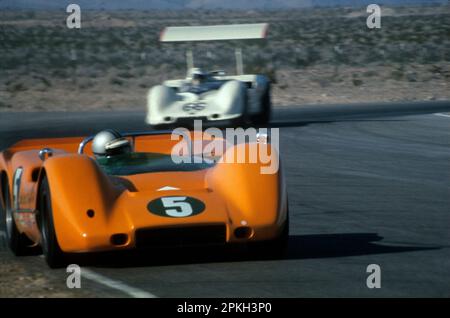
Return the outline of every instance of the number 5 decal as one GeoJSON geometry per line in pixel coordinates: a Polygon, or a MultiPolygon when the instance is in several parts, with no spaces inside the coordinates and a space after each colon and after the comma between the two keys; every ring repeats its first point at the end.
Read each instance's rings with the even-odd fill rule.
{"type": "Polygon", "coordinates": [[[196,215],[204,211],[205,209],[205,204],[201,201],[195,198],[186,196],[172,196],[170,197],[164,197],[158,198],[148,203],[147,208],[150,212],[159,216],[168,217],[174,217],[178,218],[183,217],[188,217],[196,215]]]}
{"type": "Polygon", "coordinates": [[[187,197],[164,197],[162,198],[161,199],[162,203],[165,209],[165,213],[170,216],[173,217],[185,217],[190,216],[193,212],[191,205],[187,202],[185,202],[186,198],[187,197]]]}

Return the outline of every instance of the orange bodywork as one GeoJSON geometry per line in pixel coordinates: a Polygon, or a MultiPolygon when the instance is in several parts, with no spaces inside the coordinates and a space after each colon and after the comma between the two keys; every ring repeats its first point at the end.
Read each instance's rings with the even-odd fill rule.
{"type": "MultiPolygon", "coordinates": [[[[250,163],[229,163],[219,162],[209,168],[192,171],[163,171],[121,176],[107,175],[92,155],[89,144],[83,154],[78,154],[77,149],[83,137],[70,138],[34,139],[20,141],[0,154],[0,175],[9,187],[14,208],[14,218],[18,229],[38,245],[42,241],[36,218],[38,208],[37,200],[40,183],[44,175],[48,178],[52,201],[52,207],[56,237],[62,251],[75,253],[82,252],[127,249],[136,247],[136,230],[169,228],[210,225],[225,225],[226,229],[225,243],[234,243],[274,239],[279,234],[287,216],[287,197],[284,178],[281,170],[273,174],[261,174],[262,162],[250,163]],[[185,196],[194,198],[204,203],[205,207],[202,213],[186,217],[167,217],[150,213],[147,206],[151,200],[167,196],[185,196]],[[14,173],[20,166],[23,170],[17,197],[12,194],[14,173]],[[244,225],[251,229],[251,234],[244,238],[235,237],[235,229],[244,225]],[[43,161],[39,157],[39,151],[43,148],[51,148],[54,154],[43,161]],[[118,244],[111,239],[115,234],[125,234],[126,239],[118,244]],[[166,191],[163,187],[172,187],[166,191]]],[[[171,154],[173,148],[179,141],[171,139],[170,133],[137,137],[133,140],[135,152],[148,152],[166,154],[171,154]]],[[[248,143],[232,146],[226,150],[242,148],[247,151],[252,145],[248,143]]],[[[203,140],[201,149],[207,141],[203,140]]],[[[198,141],[192,136],[194,142],[198,141]]]]}

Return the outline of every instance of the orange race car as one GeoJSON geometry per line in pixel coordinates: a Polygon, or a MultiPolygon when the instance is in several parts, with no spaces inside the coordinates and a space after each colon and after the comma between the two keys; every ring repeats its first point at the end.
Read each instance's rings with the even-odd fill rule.
{"type": "Polygon", "coordinates": [[[23,140],[0,153],[0,175],[1,205],[6,226],[6,234],[10,249],[17,255],[24,255],[41,249],[50,268],[64,266],[67,254],[128,249],[208,245],[222,245],[257,242],[267,253],[280,251],[286,246],[289,228],[287,194],[282,170],[267,174],[260,173],[264,165],[259,159],[254,162],[248,161],[252,147],[265,147],[272,155],[277,152],[266,137],[223,147],[223,151],[211,151],[206,157],[205,150],[211,142],[226,144],[225,140],[204,136],[199,140],[192,131],[175,139],[173,133],[159,131],[121,134],[113,130],[107,130],[86,138],[79,137],[23,140]],[[247,161],[225,162],[224,158],[231,153],[230,158],[242,150],[247,161]],[[181,145],[188,151],[173,155],[174,147],[181,145]]]}

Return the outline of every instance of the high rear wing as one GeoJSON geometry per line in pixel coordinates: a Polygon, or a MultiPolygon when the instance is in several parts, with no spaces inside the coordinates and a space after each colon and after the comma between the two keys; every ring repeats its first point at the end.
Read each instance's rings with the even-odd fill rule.
{"type": "Polygon", "coordinates": [[[243,24],[221,25],[199,26],[191,26],[167,27],[161,32],[160,39],[161,42],[179,42],[202,41],[227,40],[263,39],[267,37],[268,23],[259,23],[257,24],[243,24]]]}

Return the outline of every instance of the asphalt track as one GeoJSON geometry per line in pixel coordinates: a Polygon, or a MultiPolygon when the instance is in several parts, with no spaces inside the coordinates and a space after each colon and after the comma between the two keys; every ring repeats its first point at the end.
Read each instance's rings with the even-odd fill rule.
{"type": "MultiPolygon", "coordinates": [[[[263,259],[215,251],[175,251],[163,256],[153,253],[142,255],[98,256],[80,263],[87,270],[84,278],[90,282],[83,288],[91,288],[93,293],[101,296],[164,297],[434,297],[450,297],[450,137],[450,102],[425,102],[392,104],[311,106],[276,108],[271,126],[280,128],[281,153],[288,184],[291,218],[288,254],[284,260],[263,259]],[[369,289],[366,285],[366,266],[377,263],[381,268],[381,289],[369,289]]],[[[0,113],[0,150],[23,138],[50,136],[70,136],[91,134],[103,128],[114,128],[131,131],[145,129],[143,112],[60,113],[0,113]]],[[[61,285],[65,285],[65,270],[49,270],[40,256],[19,258],[22,262],[60,278],[61,285]]]]}

